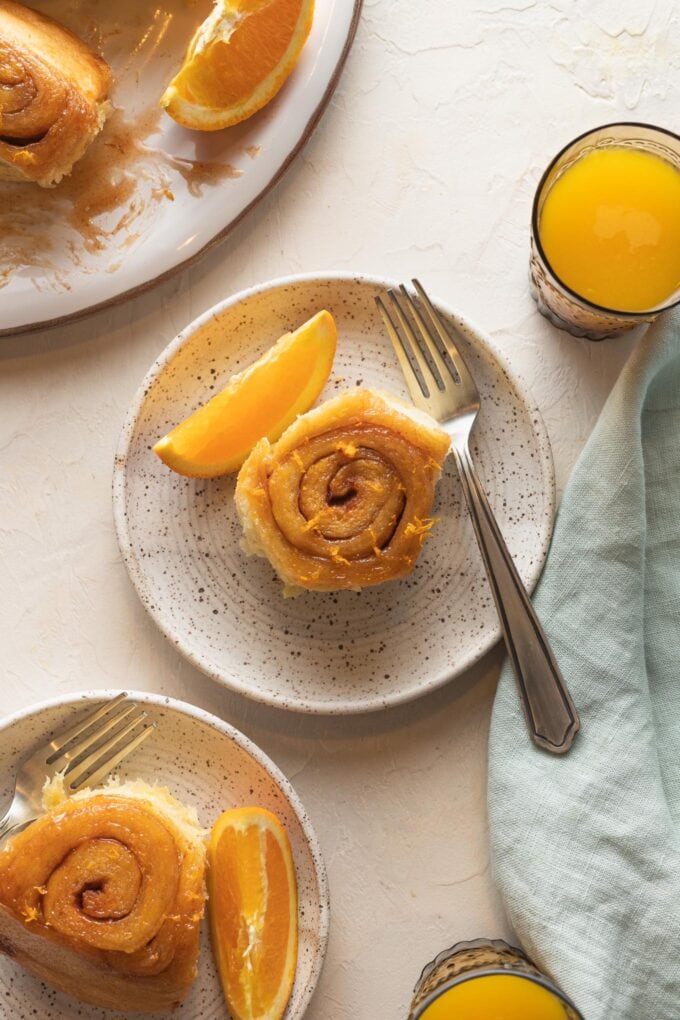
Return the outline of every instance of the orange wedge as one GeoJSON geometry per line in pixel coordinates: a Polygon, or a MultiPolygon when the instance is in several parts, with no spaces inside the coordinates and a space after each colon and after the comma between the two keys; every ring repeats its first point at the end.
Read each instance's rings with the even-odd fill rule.
{"type": "Polygon", "coordinates": [[[328,380],[335,355],[337,334],[334,319],[326,310],[318,313],[294,332],[283,335],[266,354],[251,366],[232,378],[223,390],[176,427],[152,448],[166,465],[181,474],[192,477],[213,477],[235,471],[240,467],[257,442],[266,436],[272,442],[301,414],[309,410],[328,380]]]}
{"type": "Polygon", "coordinates": [[[209,917],[213,952],[232,1020],[281,1020],[292,989],[297,961],[298,915],[295,871],[288,837],[279,820],[269,811],[255,807],[226,810],[214,824],[208,850],[209,917]]]}
{"type": "Polygon", "coordinates": [[[219,130],[244,120],[260,109],[276,95],[293,69],[311,29],[314,11],[314,0],[216,0],[213,11],[199,27],[190,44],[182,67],[161,97],[160,104],[181,125],[196,130],[219,130]]]}

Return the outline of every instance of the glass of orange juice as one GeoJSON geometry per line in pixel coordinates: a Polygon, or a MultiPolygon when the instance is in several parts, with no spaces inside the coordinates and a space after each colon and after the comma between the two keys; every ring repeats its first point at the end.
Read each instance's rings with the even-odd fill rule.
{"type": "Polygon", "coordinates": [[[539,971],[522,951],[500,940],[478,940],[461,943],[442,953],[425,968],[415,989],[409,1020],[585,1020],[577,1008],[548,978],[539,971]]]}
{"type": "Polygon", "coordinates": [[[532,292],[542,313],[559,327],[579,336],[599,341],[655,319],[658,314],[680,302],[680,137],[669,131],[647,124],[613,123],[583,134],[563,148],[548,166],[538,186],[533,204],[530,276],[532,292]]]}

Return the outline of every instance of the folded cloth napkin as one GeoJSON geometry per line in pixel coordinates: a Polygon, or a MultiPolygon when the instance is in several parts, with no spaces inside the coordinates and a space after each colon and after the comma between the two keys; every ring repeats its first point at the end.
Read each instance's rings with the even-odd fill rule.
{"type": "Polygon", "coordinates": [[[524,948],[556,980],[589,1020],[680,1020],[680,317],[670,316],[651,328],[626,365],[577,464],[562,501],[549,558],[534,601],[580,713],[582,728],[571,751],[561,759],[536,749],[528,739],[509,665],[503,671],[493,713],[490,743],[489,800],[492,852],[496,875],[511,921],[524,948]]]}

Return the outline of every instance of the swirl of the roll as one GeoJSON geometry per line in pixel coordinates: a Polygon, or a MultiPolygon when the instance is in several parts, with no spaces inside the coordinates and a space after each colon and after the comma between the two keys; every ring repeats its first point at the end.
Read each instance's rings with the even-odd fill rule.
{"type": "Polygon", "coordinates": [[[18,938],[13,955],[39,976],[91,1003],[138,1009],[138,1000],[154,1009],[169,1008],[181,1000],[193,980],[198,952],[199,925],[204,899],[205,848],[202,831],[191,822],[176,823],[180,806],[165,792],[149,788],[145,798],[104,792],[64,802],[13,838],[0,853],[0,943],[9,936],[2,926],[9,913],[31,935],[28,943],[18,938]],[[61,948],[69,952],[56,967],[47,964],[61,948]],[[42,938],[52,943],[49,953],[40,944],[42,938]],[[120,1003],[128,988],[130,997],[126,1005],[120,1003]],[[23,943],[29,952],[20,956],[23,943]]]}
{"type": "Polygon", "coordinates": [[[11,0],[0,0],[0,179],[30,180],[45,186],[53,185],[69,172],[101,128],[110,108],[106,100],[111,82],[111,75],[107,64],[74,35],[52,19],[11,0]]]}
{"type": "Polygon", "coordinates": [[[236,504],[244,530],[246,551],[268,558],[290,594],[300,588],[320,591],[357,589],[401,577],[411,571],[432,524],[431,512],[435,488],[451,440],[430,417],[390,396],[365,389],[357,389],[332,400],[297,419],[273,446],[265,438],[255,447],[239,473],[236,490],[236,504]]]}

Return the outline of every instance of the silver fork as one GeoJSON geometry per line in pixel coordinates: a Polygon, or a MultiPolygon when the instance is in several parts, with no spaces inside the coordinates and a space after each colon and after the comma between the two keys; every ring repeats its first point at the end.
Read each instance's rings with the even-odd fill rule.
{"type": "Polygon", "coordinates": [[[569,750],[580,727],[579,717],[544,632],[518,574],[487,499],[470,454],[469,438],[480,409],[480,396],[473,378],[447,326],[418,281],[414,279],[415,297],[401,285],[398,291],[388,290],[389,305],[378,295],[376,300],[414,403],[437,420],[451,437],[452,447],[475,532],[491,587],[506,644],[518,682],[520,695],[531,735],[536,744],[553,753],[562,754],[569,750]]]}
{"type": "Polygon", "coordinates": [[[21,763],[15,781],[15,792],[8,811],[0,820],[0,841],[12,831],[23,826],[45,812],[42,803],[42,793],[46,780],[50,780],[63,771],[65,791],[70,795],[85,786],[93,786],[100,782],[152,734],[155,724],[146,722],[147,713],[134,702],[128,701],[126,693],[121,693],[71,727],[57,734],[21,763]]]}

